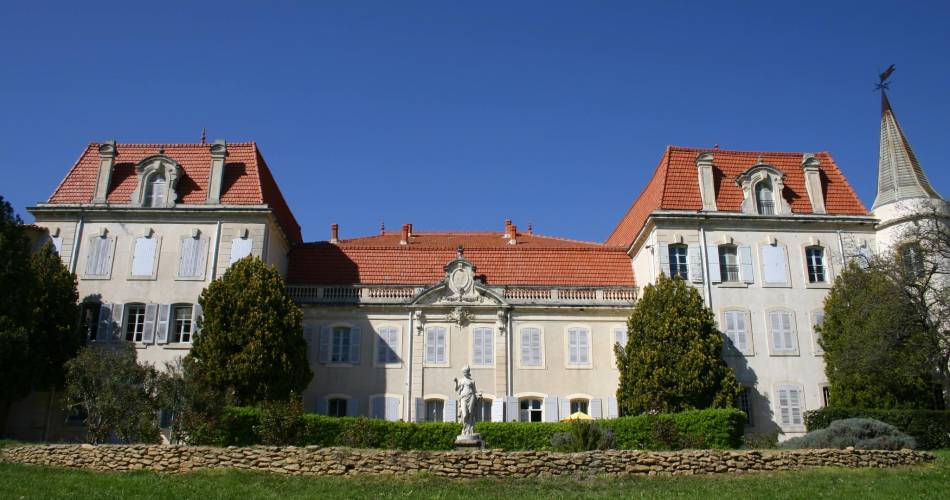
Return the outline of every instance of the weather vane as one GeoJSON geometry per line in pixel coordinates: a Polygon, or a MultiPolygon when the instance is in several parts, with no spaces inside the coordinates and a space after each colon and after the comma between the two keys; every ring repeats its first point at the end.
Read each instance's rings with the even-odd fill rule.
{"type": "Polygon", "coordinates": [[[895,70],[895,65],[891,64],[884,72],[879,74],[879,83],[875,86],[875,91],[880,90],[889,90],[889,85],[886,81],[891,75],[895,70]]]}

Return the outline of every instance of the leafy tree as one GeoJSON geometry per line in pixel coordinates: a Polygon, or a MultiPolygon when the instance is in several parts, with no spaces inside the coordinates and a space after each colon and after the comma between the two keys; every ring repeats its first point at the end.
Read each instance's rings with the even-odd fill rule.
{"type": "Polygon", "coordinates": [[[158,442],[159,430],[156,418],[157,407],[155,395],[157,374],[153,367],[137,363],[134,345],[125,342],[116,344],[88,346],[80,350],[78,355],[66,363],[66,376],[65,399],[68,411],[81,410],[86,416],[87,439],[93,443],[101,443],[115,438],[124,442],[158,442]]]}
{"type": "Polygon", "coordinates": [[[853,262],[836,278],[834,286],[825,300],[825,318],[820,330],[820,343],[825,352],[826,372],[830,387],[830,402],[831,406],[874,408],[934,408],[940,404],[934,398],[939,395],[935,389],[937,371],[932,359],[934,347],[928,326],[904,290],[904,286],[890,275],[881,261],[865,267],[853,262]]]}
{"type": "Polygon", "coordinates": [[[31,318],[29,308],[25,306],[31,293],[33,280],[30,271],[30,243],[22,227],[22,222],[9,203],[0,196],[0,293],[7,300],[0,300],[0,377],[4,381],[0,386],[0,433],[4,427],[5,420],[12,402],[23,397],[28,393],[31,386],[32,365],[30,355],[29,335],[31,318]]]}
{"type": "Polygon", "coordinates": [[[31,269],[35,282],[32,297],[27,303],[32,309],[31,333],[29,337],[30,355],[34,372],[34,383],[36,387],[57,388],[62,386],[64,375],[64,363],[76,355],[84,341],[77,324],[79,315],[77,281],[75,275],[67,270],[51,244],[47,243],[41,250],[31,256],[31,269]]]}
{"type": "Polygon", "coordinates": [[[247,405],[265,401],[287,400],[292,392],[301,393],[313,377],[307,357],[307,347],[302,335],[302,313],[290,296],[282,279],[276,270],[258,258],[247,257],[233,264],[225,274],[202,292],[199,302],[203,310],[203,319],[200,323],[200,334],[196,336],[190,355],[203,376],[212,387],[226,390],[233,395],[236,403],[247,405]]]}
{"type": "Polygon", "coordinates": [[[227,397],[224,392],[213,388],[204,380],[191,357],[185,357],[166,363],[165,368],[158,376],[158,403],[161,409],[171,415],[168,423],[171,429],[171,441],[176,442],[183,441],[197,443],[215,442],[214,434],[219,427],[224,416],[227,405],[227,397]]]}
{"type": "Polygon", "coordinates": [[[628,322],[628,340],[626,346],[615,346],[620,377],[617,395],[619,409],[623,415],[634,415],[646,412],[676,412],[691,409],[732,407],[739,391],[739,386],[733,373],[722,358],[723,338],[717,328],[712,311],[706,307],[698,291],[680,279],[661,276],[656,285],[647,285],[628,322]]]}

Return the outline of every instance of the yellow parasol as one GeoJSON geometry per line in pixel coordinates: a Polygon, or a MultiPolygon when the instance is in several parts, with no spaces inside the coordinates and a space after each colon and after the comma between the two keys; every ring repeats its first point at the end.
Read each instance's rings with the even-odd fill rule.
{"type": "Polygon", "coordinates": [[[593,418],[585,413],[580,411],[578,411],[560,420],[564,422],[580,420],[593,420],[593,418]]]}

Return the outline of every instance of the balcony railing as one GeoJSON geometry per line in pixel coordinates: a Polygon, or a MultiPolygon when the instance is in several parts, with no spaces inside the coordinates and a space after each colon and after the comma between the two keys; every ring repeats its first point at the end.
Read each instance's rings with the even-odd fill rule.
{"type": "MultiPolygon", "coordinates": [[[[492,289],[504,298],[506,302],[517,305],[548,304],[632,305],[636,297],[636,291],[633,287],[615,288],[540,287],[496,287],[492,289]]],[[[408,304],[427,287],[395,286],[358,286],[292,285],[288,287],[293,299],[300,304],[408,304]]]]}

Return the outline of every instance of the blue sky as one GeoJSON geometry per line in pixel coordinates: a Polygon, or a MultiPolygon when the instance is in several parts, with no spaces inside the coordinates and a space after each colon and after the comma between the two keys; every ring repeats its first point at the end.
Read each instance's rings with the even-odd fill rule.
{"type": "Polygon", "coordinates": [[[5,4],[0,27],[0,192],[28,220],[25,207],[47,198],[88,142],[114,138],[121,142],[197,142],[203,126],[210,140],[257,141],[309,240],[327,239],[331,222],[340,223],[342,237],[376,233],[382,220],[390,230],[410,221],[417,230],[502,230],[504,217],[540,233],[603,241],[643,186],[667,144],[749,150],[831,151],[864,202],[870,206],[875,192],[879,126],[879,96],[873,92],[877,71],[896,63],[890,100],[935,188],[944,195],[950,194],[950,174],[943,149],[950,126],[950,2],[734,2],[559,2],[342,1],[336,2],[188,2],[94,4],[34,2],[5,4]]]}

